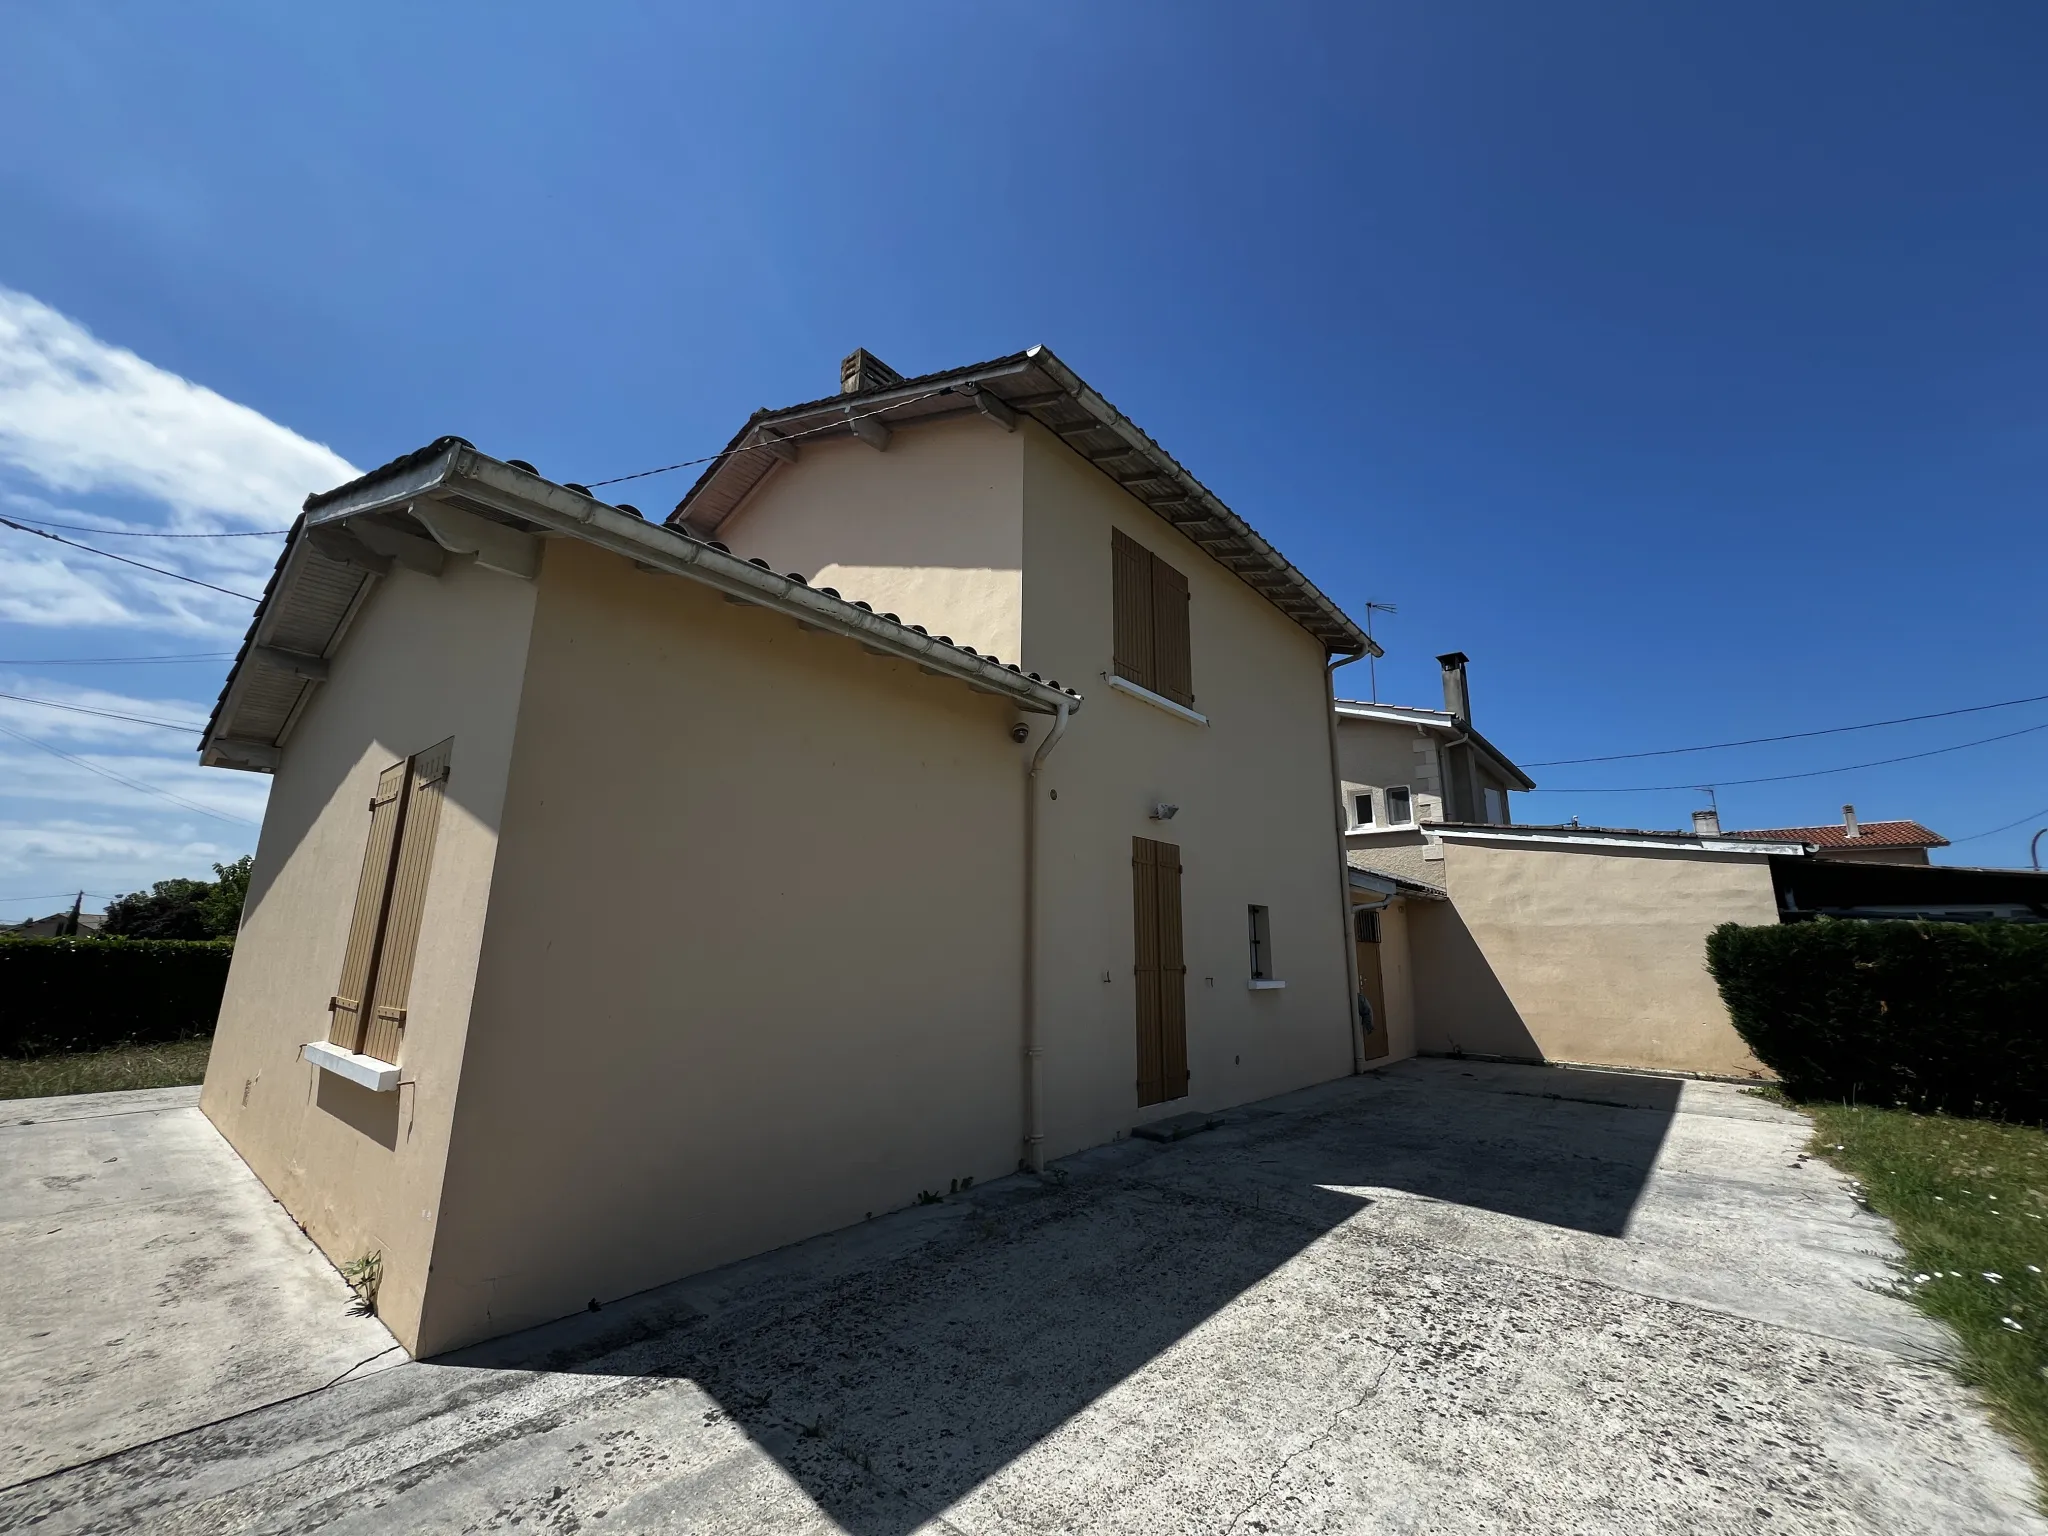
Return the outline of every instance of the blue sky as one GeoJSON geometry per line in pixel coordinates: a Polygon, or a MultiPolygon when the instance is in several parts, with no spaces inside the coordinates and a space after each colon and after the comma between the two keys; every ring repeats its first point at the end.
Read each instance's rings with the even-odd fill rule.
{"type": "MultiPolygon", "coordinates": [[[[1468,651],[1480,728],[1528,763],[1772,734],[2046,694],[2041,492],[2048,466],[2048,12],[2030,5],[1434,3],[1427,5],[665,8],[653,6],[11,7],[0,12],[0,513],[110,528],[281,528],[306,490],[451,431],[564,479],[593,480],[716,449],[749,409],[823,394],[856,344],[911,373],[1047,342],[1353,610],[1384,600],[1382,699],[1436,703],[1436,651],[1468,651]]],[[[1521,819],[1679,826],[1694,792],[1563,794],[1561,788],[1717,783],[1730,826],[1912,815],[1959,839],[1956,862],[2019,862],[2048,811],[2048,731],[1885,768],[1745,787],[1731,781],[1893,757],[2048,723],[2048,703],[1775,747],[1539,771],[1521,819]]],[[[199,768],[175,733],[1,702],[0,915],[188,873],[252,846],[263,781],[199,768]],[[212,816],[99,777],[35,742],[176,795],[212,816]]],[[[219,660],[79,668],[46,659],[229,651],[248,607],[0,529],[0,691],[171,720],[202,719],[222,676],[219,660]]],[[[275,540],[101,540],[239,591],[262,579],[275,540]]],[[[637,488],[650,512],[683,488],[680,475],[637,488]]]]}

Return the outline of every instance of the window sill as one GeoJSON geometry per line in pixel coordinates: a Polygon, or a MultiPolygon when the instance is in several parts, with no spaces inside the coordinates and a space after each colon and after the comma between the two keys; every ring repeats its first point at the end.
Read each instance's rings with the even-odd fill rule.
{"type": "Polygon", "coordinates": [[[1251,979],[1246,982],[1247,990],[1258,991],[1284,989],[1287,985],[1283,980],[1261,979],[1251,979]]]}
{"type": "Polygon", "coordinates": [[[1205,726],[1210,723],[1207,716],[1113,674],[1106,674],[1107,682],[1111,688],[1189,722],[1205,726]]]}
{"type": "Polygon", "coordinates": [[[1420,830],[1421,824],[1416,822],[1391,824],[1376,824],[1368,826],[1353,826],[1346,829],[1346,836],[1359,836],[1392,832],[1412,833],[1420,830]]]}
{"type": "Polygon", "coordinates": [[[377,1092],[394,1091],[398,1085],[401,1069],[397,1065],[354,1052],[347,1051],[326,1041],[307,1042],[302,1048],[302,1057],[317,1067],[377,1092]]]}

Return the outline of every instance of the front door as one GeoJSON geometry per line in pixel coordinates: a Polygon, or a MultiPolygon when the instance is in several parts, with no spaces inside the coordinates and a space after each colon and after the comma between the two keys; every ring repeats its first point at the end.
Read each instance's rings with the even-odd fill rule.
{"type": "Polygon", "coordinates": [[[1134,931],[1135,938],[1137,1093],[1140,1107],[1184,1097],[1188,1091],[1184,965],[1180,891],[1182,868],[1178,845],[1141,838],[1133,838],[1134,931]]]}

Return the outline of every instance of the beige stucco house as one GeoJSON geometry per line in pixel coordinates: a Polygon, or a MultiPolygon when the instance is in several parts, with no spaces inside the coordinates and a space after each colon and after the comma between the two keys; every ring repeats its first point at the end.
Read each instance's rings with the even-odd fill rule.
{"type": "Polygon", "coordinates": [[[1345,861],[1335,819],[1330,666],[1371,642],[1272,546],[1043,348],[909,381],[856,352],[835,395],[751,419],[664,523],[448,437],[307,502],[205,736],[204,762],[275,775],[202,1108],[332,1259],[381,1256],[380,1311],[409,1350],[427,1354],[549,1318],[1119,1136],[1157,1117],[1226,1106],[1349,1073],[1361,1058],[1345,861]]]}

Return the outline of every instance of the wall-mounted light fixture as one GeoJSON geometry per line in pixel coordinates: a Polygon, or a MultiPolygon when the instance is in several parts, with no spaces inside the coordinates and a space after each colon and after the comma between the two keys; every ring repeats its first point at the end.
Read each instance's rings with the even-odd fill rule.
{"type": "Polygon", "coordinates": [[[1150,814],[1150,819],[1158,821],[1169,821],[1176,816],[1180,808],[1176,805],[1162,802],[1155,805],[1150,814]]]}

